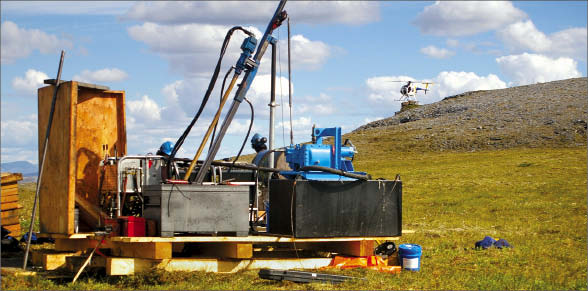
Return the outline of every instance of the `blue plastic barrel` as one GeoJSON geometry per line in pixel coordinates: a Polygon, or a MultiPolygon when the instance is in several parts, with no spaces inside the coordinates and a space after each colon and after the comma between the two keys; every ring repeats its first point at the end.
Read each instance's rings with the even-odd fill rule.
{"type": "Polygon", "coordinates": [[[412,271],[420,271],[422,250],[420,245],[414,244],[401,244],[398,249],[398,254],[401,265],[404,269],[412,271]]]}

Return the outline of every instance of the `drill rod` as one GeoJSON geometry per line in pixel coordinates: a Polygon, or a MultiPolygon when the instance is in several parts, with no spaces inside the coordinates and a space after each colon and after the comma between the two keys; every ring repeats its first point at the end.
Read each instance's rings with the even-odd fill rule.
{"type": "Polygon", "coordinates": [[[60,86],[60,82],[65,53],[62,49],[61,53],[57,76],[55,82],[54,92],[51,105],[44,144],[42,158],[40,164],[33,207],[32,212],[30,224],[28,234],[26,248],[23,263],[23,269],[26,270],[28,257],[36,214],[37,202],[39,198],[40,187],[41,187],[48,145],[52,124],[58,92],[60,86]]]}
{"type": "MultiPolygon", "coordinates": [[[[203,182],[206,171],[207,172],[219,149],[223,138],[235,115],[241,102],[246,96],[248,90],[258,70],[254,69],[255,70],[247,70],[237,91],[233,102],[228,112],[211,149],[208,153],[207,157],[202,166],[199,170],[196,176],[196,183],[200,184],[203,182]]],[[[256,52],[254,59],[259,66],[259,64],[269,44],[268,36],[270,37],[275,27],[274,26],[279,16],[282,12],[286,3],[286,0],[281,0],[271,20],[268,25],[256,52]]]]}
{"type": "Polygon", "coordinates": [[[204,136],[202,141],[184,177],[184,180],[188,181],[191,174],[204,148],[204,147],[208,140],[212,131],[218,122],[222,110],[239,76],[239,74],[235,73],[221,101],[213,120],[204,136]]]}

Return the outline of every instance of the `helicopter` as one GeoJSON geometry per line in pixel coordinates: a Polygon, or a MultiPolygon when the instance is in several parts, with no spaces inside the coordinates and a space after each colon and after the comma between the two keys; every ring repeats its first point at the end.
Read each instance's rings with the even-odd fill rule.
{"type": "Polygon", "coordinates": [[[397,101],[411,101],[416,103],[417,102],[416,97],[417,92],[420,91],[425,91],[425,95],[429,89],[428,90],[429,85],[435,84],[432,82],[410,81],[389,81],[392,82],[406,82],[406,84],[401,87],[400,90],[401,95],[400,99],[396,100],[397,101]],[[418,87],[416,84],[420,84],[425,85],[425,88],[418,87]]]}

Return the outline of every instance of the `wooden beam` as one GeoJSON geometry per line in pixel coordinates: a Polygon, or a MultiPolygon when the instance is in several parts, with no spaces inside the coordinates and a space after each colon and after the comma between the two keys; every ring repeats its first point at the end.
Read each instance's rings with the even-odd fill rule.
{"type": "Polygon", "coordinates": [[[146,271],[150,269],[160,261],[154,261],[154,260],[134,258],[126,258],[108,257],[106,260],[106,274],[109,275],[133,275],[133,274],[146,271]]]}
{"type": "Polygon", "coordinates": [[[233,273],[242,270],[246,270],[266,268],[283,269],[315,269],[329,265],[332,259],[328,258],[305,258],[301,259],[297,258],[279,259],[244,259],[240,260],[230,259],[229,260],[200,258],[179,258],[158,260],[134,258],[120,258],[110,257],[106,259],[106,275],[130,275],[151,270],[152,268],[162,269],[170,272],[175,271],[197,271],[227,273],[233,273]]]}
{"type": "Polygon", "coordinates": [[[3,191],[0,197],[0,203],[4,203],[17,202],[19,201],[19,196],[16,194],[12,194],[6,193],[3,191]]]}
{"type": "Polygon", "coordinates": [[[37,266],[41,266],[45,270],[54,270],[63,267],[65,267],[66,263],[66,257],[80,255],[82,251],[74,252],[60,253],[41,251],[43,250],[33,250],[31,253],[31,258],[33,265],[37,266]]]}
{"type": "Polygon", "coordinates": [[[9,203],[1,203],[0,206],[0,210],[3,211],[15,209],[19,209],[23,207],[17,202],[11,202],[9,203]]]}
{"type": "Polygon", "coordinates": [[[0,177],[0,182],[2,186],[3,186],[7,184],[15,183],[23,179],[21,173],[2,173],[0,177]]]}
{"type": "Polygon", "coordinates": [[[13,216],[18,216],[20,211],[18,210],[20,209],[14,209],[12,210],[1,211],[0,214],[0,218],[4,219],[5,218],[13,216]]]}
{"type": "Polygon", "coordinates": [[[1,220],[1,224],[4,225],[9,225],[18,224],[20,223],[19,218],[19,216],[9,216],[11,217],[2,218],[1,220]]]}
{"type": "Polygon", "coordinates": [[[118,256],[127,257],[137,258],[156,259],[168,259],[172,257],[172,242],[165,242],[161,243],[159,242],[157,243],[116,243],[114,246],[113,253],[118,256]]]}
{"type": "Polygon", "coordinates": [[[240,237],[236,236],[189,236],[167,237],[115,237],[111,238],[112,241],[129,243],[150,242],[175,242],[173,243],[182,242],[241,242],[264,243],[313,242],[353,241],[372,241],[376,240],[380,241],[397,240],[401,237],[344,237],[322,238],[296,238],[285,236],[259,235],[252,235],[248,236],[244,236],[240,237]]]}

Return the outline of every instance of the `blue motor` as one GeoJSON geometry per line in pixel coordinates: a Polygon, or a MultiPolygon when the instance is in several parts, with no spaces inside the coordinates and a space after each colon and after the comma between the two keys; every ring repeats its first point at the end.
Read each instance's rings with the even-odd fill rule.
{"type": "Polygon", "coordinates": [[[286,148],[286,160],[289,164],[292,171],[279,172],[283,175],[290,178],[300,176],[310,180],[353,180],[353,178],[344,177],[336,174],[328,173],[317,171],[300,171],[300,169],[309,166],[318,166],[330,168],[358,174],[364,174],[366,173],[355,172],[351,160],[356,152],[355,147],[351,144],[348,146],[342,146],[341,141],[341,127],[335,127],[333,128],[314,128],[312,133],[313,143],[309,144],[299,144],[292,146],[286,148]],[[323,137],[334,136],[334,145],[323,144],[323,137]]]}

